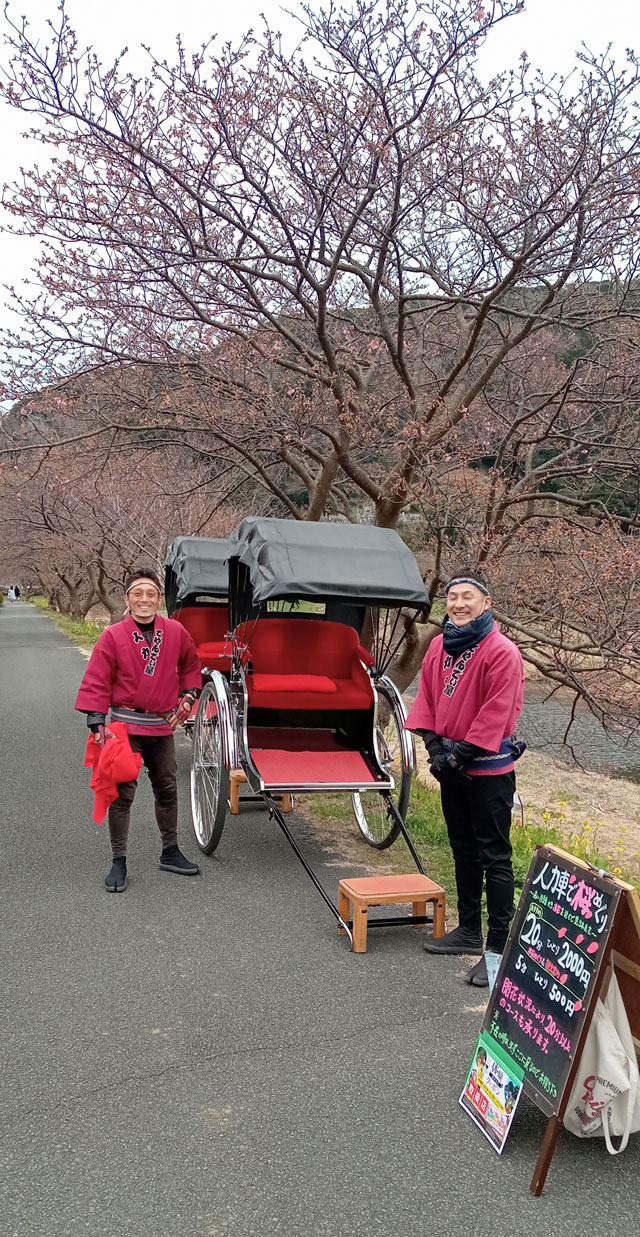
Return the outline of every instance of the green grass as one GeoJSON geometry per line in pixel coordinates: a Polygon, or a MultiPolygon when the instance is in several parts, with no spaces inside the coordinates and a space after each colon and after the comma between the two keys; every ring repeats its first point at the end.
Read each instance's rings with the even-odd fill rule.
{"type": "MultiPolygon", "coordinates": [[[[439,790],[426,788],[414,777],[407,820],[407,827],[428,876],[445,888],[448,904],[455,914],[456,898],[454,865],[445,822],[442,814],[439,790]]],[[[555,845],[598,868],[602,868],[640,889],[638,877],[618,866],[618,859],[602,853],[592,841],[588,831],[568,836],[553,825],[521,825],[514,820],[511,835],[517,901],[520,896],[535,847],[540,844],[555,845]]],[[[321,826],[323,821],[334,823],[352,821],[352,829],[358,830],[345,794],[307,796],[302,805],[302,812],[321,826]]],[[[383,855],[400,872],[411,871],[414,864],[404,841],[401,837],[383,855]]],[[[363,842],[363,862],[370,861],[375,852],[363,842]]]]}
{"type": "Polygon", "coordinates": [[[97,641],[104,628],[100,624],[71,618],[51,609],[47,600],[41,597],[34,597],[29,599],[30,603],[53,620],[57,627],[78,644],[93,646],[97,641]]]}

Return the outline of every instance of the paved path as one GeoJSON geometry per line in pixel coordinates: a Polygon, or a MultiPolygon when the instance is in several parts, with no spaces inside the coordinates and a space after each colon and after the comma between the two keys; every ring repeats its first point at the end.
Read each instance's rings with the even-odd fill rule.
{"type": "MultiPolygon", "coordinates": [[[[482,1016],[482,1000],[460,981],[465,961],[427,958],[412,930],[378,931],[366,956],[353,956],[283,838],[261,810],[246,807],[227,826],[220,849],[194,881],[158,871],[159,843],[146,786],[140,788],[133,821],[129,891],[109,896],[101,885],[108,865],[106,832],[91,824],[87,773],[81,768],[85,729],[72,704],[85,661],[49,620],[23,603],[0,609],[1,953],[0,1231],[2,1235],[176,1237],[416,1237],[441,1231],[450,1237],[637,1232],[640,1224],[640,1140],[620,1159],[609,1159],[601,1146],[562,1138],[542,1200],[532,1199],[527,1190],[545,1121],[525,1100],[504,1157],[498,1158],[456,1103],[482,1016]]],[[[300,821],[296,827],[333,890],[347,868],[333,866],[300,821]]],[[[187,798],[188,749],[181,750],[182,840],[192,855],[187,798]]]]}

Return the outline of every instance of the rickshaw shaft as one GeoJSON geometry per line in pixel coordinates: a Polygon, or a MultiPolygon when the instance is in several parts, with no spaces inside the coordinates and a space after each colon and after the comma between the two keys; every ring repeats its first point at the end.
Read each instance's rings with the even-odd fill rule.
{"type": "Polygon", "coordinates": [[[275,819],[316,888],[341,927],[348,936],[353,946],[353,934],[350,926],[342,917],[302,853],[288,827],[277,805],[271,795],[263,791],[263,797],[269,808],[271,814],[275,819]]]}
{"type": "Polygon", "coordinates": [[[390,792],[382,792],[387,805],[390,810],[394,820],[397,824],[411,854],[418,870],[421,875],[426,875],[422,863],[408,832],[403,819],[396,805],[390,792]]]}

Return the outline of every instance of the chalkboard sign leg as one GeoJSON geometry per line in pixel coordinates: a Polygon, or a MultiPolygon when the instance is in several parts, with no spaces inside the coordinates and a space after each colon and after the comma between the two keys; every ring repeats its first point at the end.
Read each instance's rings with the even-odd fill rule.
{"type": "Polygon", "coordinates": [[[546,1130],[530,1186],[530,1191],[537,1197],[541,1195],[546,1179],[547,1174],[554,1152],[558,1136],[563,1124],[556,1116],[551,1116],[548,1121],[546,1130]]]}

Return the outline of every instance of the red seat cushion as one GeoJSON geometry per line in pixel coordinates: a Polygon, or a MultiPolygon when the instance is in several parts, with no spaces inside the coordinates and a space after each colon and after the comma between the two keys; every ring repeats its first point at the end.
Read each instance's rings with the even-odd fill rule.
{"type": "Polygon", "coordinates": [[[325,676],[317,675],[294,674],[296,675],[254,673],[249,680],[250,690],[261,692],[280,691],[295,692],[316,692],[330,694],[335,693],[337,689],[335,683],[325,676]]]}
{"type": "MultiPolygon", "coordinates": [[[[356,683],[352,680],[334,680],[335,693],[307,691],[289,691],[282,688],[276,690],[264,691],[249,688],[249,699],[251,707],[271,709],[329,709],[333,710],[368,709],[374,700],[369,685],[356,683]]],[[[247,682],[251,683],[252,679],[260,676],[249,676],[247,682]]]]}

